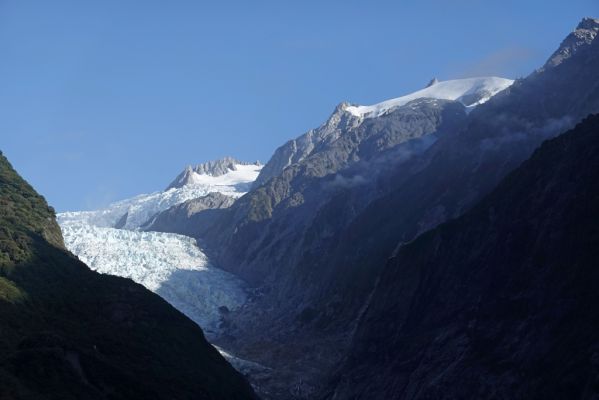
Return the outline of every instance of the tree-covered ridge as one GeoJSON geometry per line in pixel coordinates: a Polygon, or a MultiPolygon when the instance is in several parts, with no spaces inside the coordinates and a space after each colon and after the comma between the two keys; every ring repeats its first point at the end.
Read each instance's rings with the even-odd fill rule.
{"type": "Polygon", "coordinates": [[[63,249],[62,238],[51,207],[15,171],[2,155],[0,164],[0,399],[250,399],[255,397],[249,385],[206,341],[200,328],[163,300],[142,287],[126,279],[97,274],[63,249]]]}
{"type": "Polygon", "coordinates": [[[31,237],[37,235],[57,246],[63,247],[60,229],[54,218],[54,210],[46,202],[43,197],[36,193],[34,189],[16,173],[6,158],[0,153],[0,265],[5,266],[27,260],[31,256],[29,246],[31,237]]]}

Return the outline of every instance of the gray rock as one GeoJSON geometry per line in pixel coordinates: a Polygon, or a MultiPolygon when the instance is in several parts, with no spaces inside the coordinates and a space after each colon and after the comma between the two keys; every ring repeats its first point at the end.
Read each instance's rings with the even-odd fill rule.
{"type": "Polygon", "coordinates": [[[290,166],[301,162],[323,143],[330,143],[339,138],[342,133],[354,127],[358,126],[360,122],[359,118],[352,115],[344,110],[350,104],[345,102],[339,104],[326,122],[318,128],[311,130],[295,139],[289,141],[277,149],[271,158],[261,171],[253,186],[257,187],[274,177],[278,176],[284,169],[290,166]]]}
{"type": "Polygon", "coordinates": [[[589,18],[584,18],[572,33],[567,36],[556,51],[551,56],[544,66],[545,69],[554,67],[558,65],[575,54],[579,50],[587,48],[593,41],[599,31],[599,19],[589,18]]]}
{"type": "Polygon", "coordinates": [[[125,212],[114,225],[114,228],[119,229],[120,229],[124,228],[127,222],[128,216],[128,212],[125,212]]]}
{"type": "Polygon", "coordinates": [[[217,210],[230,207],[237,199],[217,192],[214,192],[199,198],[189,200],[185,202],[174,206],[156,215],[146,224],[141,229],[148,231],[173,232],[198,237],[203,232],[209,228],[218,214],[217,210]]]}

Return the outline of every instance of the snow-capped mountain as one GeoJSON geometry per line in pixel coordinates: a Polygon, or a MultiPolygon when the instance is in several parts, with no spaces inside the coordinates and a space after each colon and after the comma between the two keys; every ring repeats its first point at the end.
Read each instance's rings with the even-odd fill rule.
{"type": "Polygon", "coordinates": [[[391,99],[369,106],[356,105],[345,102],[339,104],[326,122],[317,128],[311,130],[279,147],[261,171],[254,184],[256,187],[277,176],[286,168],[303,161],[312,154],[315,149],[324,144],[331,144],[349,131],[361,128],[366,122],[375,120],[379,117],[390,114],[403,107],[421,108],[422,103],[428,102],[431,108],[435,108],[435,100],[439,103],[446,101],[456,101],[465,107],[465,111],[469,112],[478,106],[486,102],[498,93],[511,86],[515,80],[497,77],[480,77],[474,78],[440,81],[433,79],[424,89],[399,97],[391,99]]]}
{"type": "Polygon", "coordinates": [[[92,269],[99,272],[129,278],[157,293],[200,325],[208,335],[217,331],[221,313],[236,309],[246,301],[243,283],[232,275],[211,265],[207,257],[197,245],[195,239],[183,235],[155,232],[144,232],[139,229],[155,215],[174,206],[193,200],[217,195],[224,199],[219,202],[203,202],[205,207],[217,207],[229,205],[247,191],[262,167],[259,163],[244,163],[230,158],[186,168],[175,181],[178,185],[171,184],[167,190],[138,196],[120,201],[100,210],[58,213],[57,218],[63,234],[66,247],[92,269]],[[187,177],[184,181],[180,180],[181,175],[187,177]]]}
{"type": "Polygon", "coordinates": [[[439,81],[435,79],[425,88],[407,95],[392,99],[370,106],[347,106],[344,110],[355,116],[362,118],[371,118],[380,116],[396,108],[404,105],[411,101],[425,98],[441,100],[447,100],[458,101],[468,108],[472,108],[484,103],[496,94],[510,86],[514,83],[514,80],[497,77],[482,77],[478,78],[472,78],[443,81],[439,81]]]}
{"type": "Polygon", "coordinates": [[[263,166],[258,163],[240,163],[231,165],[224,173],[214,175],[209,171],[194,170],[189,167],[180,175],[187,174],[188,178],[183,184],[176,186],[171,184],[167,190],[148,194],[143,194],[127,199],[116,202],[103,209],[92,211],[79,211],[60,213],[58,219],[60,224],[71,221],[84,221],[93,226],[106,227],[113,227],[129,229],[136,229],[142,226],[158,213],[178,204],[216,192],[236,198],[245,194],[258,175],[263,166]]]}
{"type": "Polygon", "coordinates": [[[244,185],[255,179],[254,172],[257,167],[261,168],[261,163],[258,161],[251,163],[240,161],[231,157],[225,157],[225,158],[196,165],[195,167],[187,166],[182,173],[177,176],[173,182],[168,186],[166,190],[173,188],[179,188],[187,185],[213,183],[223,184],[227,182],[239,185],[239,189],[243,191],[248,189],[244,185]]]}

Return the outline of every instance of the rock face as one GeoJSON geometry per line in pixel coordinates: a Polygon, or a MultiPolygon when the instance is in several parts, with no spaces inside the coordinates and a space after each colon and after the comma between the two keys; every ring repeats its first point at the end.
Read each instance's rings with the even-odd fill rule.
{"type": "MultiPolygon", "coordinates": [[[[365,119],[382,116],[391,113],[413,101],[432,100],[451,100],[456,101],[466,106],[474,106],[487,100],[498,92],[510,86],[513,80],[493,77],[486,78],[474,78],[440,82],[434,78],[424,89],[402,97],[385,101],[372,106],[355,106],[345,102],[338,105],[329,119],[317,129],[311,130],[297,138],[288,142],[277,149],[272,157],[264,167],[254,184],[257,187],[282,173],[284,169],[291,165],[301,163],[313,153],[317,153],[332,147],[340,147],[338,141],[342,135],[347,136],[349,132],[355,131],[365,119]]],[[[328,172],[335,172],[356,159],[332,165],[328,172]]],[[[396,144],[384,137],[376,139],[382,142],[387,141],[386,145],[390,147],[396,144]]],[[[413,121],[416,126],[418,121],[413,121]]]]}
{"type": "Polygon", "coordinates": [[[543,68],[552,68],[562,63],[566,59],[572,56],[581,49],[585,49],[593,42],[599,31],[599,19],[589,18],[584,18],[577,27],[562,43],[558,49],[549,59],[543,68]]]}
{"type": "Polygon", "coordinates": [[[366,118],[347,111],[349,105],[340,105],[326,125],[280,148],[263,170],[258,186],[222,212],[208,231],[198,233],[214,254],[220,266],[242,277],[257,287],[255,300],[239,311],[231,313],[229,334],[221,343],[241,356],[273,367],[287,387],[271,388],[281,396],[293,387],[299,397],[310,397],[319,384],[319,377],[335,366],[346,350],[364,306],[387,259],[399,245],[451,218],[458,217],[493,189],[502,178],[526,159],[545,140],[565,131],[589,114],[599,110],[599,41],[592,40],[580,45],[574,53],[551,68],[540,69],[472,110],[459,101],[424,98],[412,101],[366,118]]]}
{"type": "Polygon", "coordinates": [[[4,156],[0,156],[0,317],[2,324],[0,331],[0,383],[0,397],[8,399],[34,398],[39,399],[150,399],[252,399],[256,397],[248,384],[205,340],[201,329],[159,297],[129,280],[95,273],[65,250],[54,212],[46,203],[12,168],[4,156]]]}
{"type": "Polygon", "coordinates": [[[313,129],[295,139],[289,141],[285,144],[277,149],[269,161],[264,167],[252,187],[256,188],[270,179],[279,175],[286,167],[300,162],[313,152],[319,145],[336,140],[345,131],[359,125],[359,119],[344,110],[350,105],[347,103],[341,103],[336,108],[333,113],[326,122],[317,129],[313,129]]]}
{"type": "Polygon", "coordinates": [[[156,215],[152,220],[150,225],[142,227],[147,231],[170,232],[175,232],[189,236],[202,237],[205,232],[210,228],[219,215],[221,209],[228,208],[235,202],[236,198],[216,192],[212,192],[205,196],[189,200],[181,204],[176,205],[156,215]]]}
{"type": "MultiPolygon", "coordinates": [[[[384,176],[429,148],[444,135],[449,135],[460,127],[466,120],[465,107],[458,102],[420,99],[398,108],[381,118],[367,119],[349,130],[331,134],[326,142],[320,143],[317,151],[313,150],[307,158],[284,169],[282,173],[238,200],[209,233],[208,237],[223,239],[227,243],[221,256],[221,261],[226,268],[233,268],[235,272],[252,282],[260,280],[274,268],[279,269],[288,277],[279,257],[272,257],[275,250],[281,255],[287,250],[292,252],[285,255],[287,262],[297,259],[296,251],[305,252],[300,247],[306,230],[317,216],[319,209],[340,195],[349,191],[355,195],[354,206],[357,210],[381,192],[376,183],[379,176],[384,176]]],[[[351,219],[353,215],[339,216],[339,223],[343,224],[351,219]]]]}
{"type": "Polygon", "coordinates": [[[376,285],[352,342],[351,351],[326,397],[332,399],[449,399],[464,398],[559,399],[592,399],[599,395],[599,308],[599,272],[596,261],[599,257],[599,156],[599,116],[591,116],[573,130],[545,143],[515,171],[507,176],[491,194],[461,217],[424,234],[411,243],[402,246],[388,262],[376,285]]]}

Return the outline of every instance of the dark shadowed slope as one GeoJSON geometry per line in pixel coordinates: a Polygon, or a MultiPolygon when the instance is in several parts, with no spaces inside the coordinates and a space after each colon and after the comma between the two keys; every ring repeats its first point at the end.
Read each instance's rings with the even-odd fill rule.
{"type": "Polygon", "coordinates": [[[249,385],[206,341],[200,328],[156,295],[126,279],[100,275],[91,271],[63,248],[62,237],[52,209],[12,168],[4,156],[0,156],[0,399],[251,399],[255,397],[249,385]]]}
{"type": "Polygon", "coordinates": [[[190,236],[202,236],[218,217],[223,210],[229,207],[235,202],[236,198],[217,192],[212,192],[204,196],[186,201],[180,204],[175,205],[166,210],[159,213],[151,219],[151,223],[146,226],[142,226],[142,229],[150,231],[167,232],[175,232],[190,236]]]}
{"type": "Polygon", "coordinates": [[[595,399],[599,394],[599,219],[599,116],[591,116],[567,133],[546,142],[477,206],[458,219],[444,224],[399,249],[398,254],[387,263],[353,341],[351,352],[327,398],[340,399],[447,399],[473,398],[538,399],[595,399]]]}

